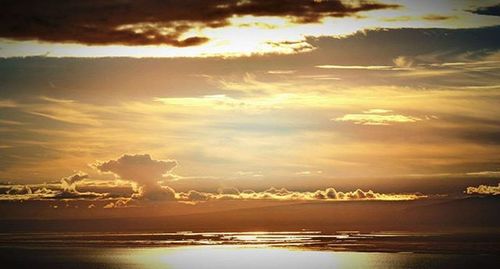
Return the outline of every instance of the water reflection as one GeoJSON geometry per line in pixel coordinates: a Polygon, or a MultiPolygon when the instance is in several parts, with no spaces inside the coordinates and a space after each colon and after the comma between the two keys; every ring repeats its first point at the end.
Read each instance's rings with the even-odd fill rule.
{"type": "Polygon", "coordinates": [[[13,233],[0,233],[0,246],[13,247],[27,246],[32,247],[86,247],[111,248],[130,247],[139,248],[150,247],[154,248],[165,247],[196,246],[222,246],[237,245],[254,246],[295,247],[308,248],[312,250],[325,250],[363,252],[411,252],[444,254],[487,254],[497,253],[500,248],[500,234],[435,234],[413,233],[389,233],[385,232],[371,233],[364,233],[357,231],[339,231],[332,233],[325,233],[318,231],[300,231],[296,232],[186,232],[164,233],[160,232],[152,233],[13,233]]]}
{"type": "Polygon", "coordinates": [[[388,269],[411,268],[468,268],[482,264],[486,265],[498,262],[498,256],[471,256],[428,254],[398,253],[373,253],[320,251],[284,248],[237,246],[193,246],[168,249],[164,248],[127,250],[122,253],[129,265],[141,265],[140,268],[170,268],[174,269],[213,268],[221,269],[230,268],[289,268],[339,269],[380,268],[388,269]]]}
{"type": "MultiPolygon", "coordinates": [[[[128,256],[132,264],[142,264],[147,261],[146,267],[151,268],[171,268],[176,269],[191,268],[215,268],[219,269],[230,268],[316,268],[339,268],[341,261],[337,256],[327,252],[313,251],[305,251],[286,249],[262,247],[226,246],[197,246],[195,247],[184,247],[173,249],[154,249],[132,250],[128,256]]],[[[363,259],[357,259],[357,266],[368,265],[367,261],[363,259]]]]}
{"type": "MultiPolygon", "coordinates": [[[[36,244],[43,245],[48,244],[91,246],[89,245],[112,246],[151,246],[196,245],[212,245],[235,244],[255,245],[294,246],[326,246],[330,244],[338,245],[345,242],[365,241],[373,239],[378,237],[386,239],[398,236],[414,236],[409,234],[393,234],[361,233],[358,231],[340,231],[332,234],[324,233],[319,231],[257,232],[196,232],[184,231],[186,232],[164,233],[159,232],[151,233],[16,233],[12,234],[8,233],[0,233],[0,245],[4,245],[17,244],[17,245],[36,244]]],[[[418,234],[419,238],[424,234],[418,234]]]]}
{"type": "Polygon", "coordinates": [[[441,268],[496,268],[500,261],[498,254],[470,254],[466,255],[450,254],[387,253],[373,252],[340,252],[320,250],[249,245],[218,245],[214,246],[153,247],[144,248],[88,247],[53,247],[49,246],[41,247],[0,247],[0,259],[2,263],[2,268],[31,269],[55,268],[60,269],[153,269],[226,269],[250,268],[263,269],[269,268],[278,269],[282,268],[291,269],[295,268],[316,269],[362,269],[366,268],[383,269],[424,268],[434,269],[441,268]]]}

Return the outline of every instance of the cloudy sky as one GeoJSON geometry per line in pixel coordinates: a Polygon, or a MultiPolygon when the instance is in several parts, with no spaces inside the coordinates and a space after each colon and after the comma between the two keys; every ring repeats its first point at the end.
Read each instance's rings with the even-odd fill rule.
{"type": "Polygon", "coordinates": [[[1,0],[0,21],[0,179],[0,200],[73,200],[104,201],[102,205],[111,208],[146,201],[178,201],[190,203],[217,199],[252,200],[347,200],[351,199],[396,200],[425,199],[437,195],[452,197],[481,193],[487,195],[500,193],[500,6],[497,1],[444,0],[440,1],[232,0],[144,1],[15,1],[1,0]]]}

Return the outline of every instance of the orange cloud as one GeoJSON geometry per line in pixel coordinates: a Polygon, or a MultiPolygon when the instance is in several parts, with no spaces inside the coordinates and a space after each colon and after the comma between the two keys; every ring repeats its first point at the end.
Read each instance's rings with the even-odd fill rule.
{"type": "Polygon", "coordinates": [[[211,200],[264,200],[301,201],[324,200],[338,201],[355,200],[385,200],[389,201],[404,200],[413,200],[428,197],[424,195],[416,193],[414,194],[386,194],[374,192],[372,190],[364,191],[360,189],[349,192],[338,191],[333,188],[328,188],[324,190],[319,190],[311,192],[291,191],[284,188],[279,189],[275,188],[271,188],[261,192],[256,192],[252,190],[245,190],[240,192],[237,190],[230,193],[214,193],[200,192],[193,190],[186,192],[177,193],[178,200],[182,201],[195,202],[211,200]]]}
{"type": "Polygon", "coordinates": [[[60,183],[32,185],[12,185],[7,187],[0,196],[0,200],[23,200],[27,199],[34,200],[58,199],[71,200],[77,199],[82,200],[109,200],[110,202],[103,207],[108,208],[116,208],[134,205],[139,205],[144,201],[152,202],[171,201],[194,203],[212,200],[266,200],[289,201],[305,201],[324,200],[335,201],[358,200],[385,200],[389,201],[402,200],[413,200],[427,197],[421,193],[403,194],[390,194],[378,193],[371,190],[366,191],[359,189],[352,191],[344,192],[331,188],[313,191],[293,191],[283,188],[271,188],[264,191],[245,190],[241,191],[232,187],[221,188],[215,193],[192,190],[184,192],[177,192],[171,187],[161,185],[161,180],[170,175],[173,168],[177,166],[177,160],[155,160],[148,154],[126,155],[114,160],[93,163],[93,167],[101,172],[114,174],[118,182],[93,182],[86,173],[80,172],[61,179],[60,183]],[[88,191],[77,191],[77,183],[86,188],[88,191]],[[127,187],[134,191],[127,193],[122,190],[127,187]],[[124,180],[130,184],[116,183],[124,180]],[[105,190],[108,192],[100,192],[96,190],[105,190]]]}

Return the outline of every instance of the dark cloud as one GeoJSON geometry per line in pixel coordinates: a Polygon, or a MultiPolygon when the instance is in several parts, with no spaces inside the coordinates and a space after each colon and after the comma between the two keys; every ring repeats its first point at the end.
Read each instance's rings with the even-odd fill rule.
{"type": "Polygon", "coordinates": [[[86,1],[82,0],[55,1],[0,0],[0,37],[21,40],[39,40],[53,42],[74,42],[92,45],[117,44],[134,45],[145,45],[162,44],[180,47],[199,45],[209,40],[205,37],[196,36],[185,38],[181,36],[194,27],[220,27],[228,24],[227,20],[233,16],[253,15],[258,16],[276,16],[287,17],[294,21],[303,23],[316,22],[325,17],[339,17],[352,16],[359,12],[399,7],[398,6],[368,1],[358,1],[347,4],[339,0],[316,1],[310,0],[250,0],[246,1],[232,0],[219,0],[211,1],[201,0],[167,1],[147,0],[134,1],[112,0],[86,1]]]}
{"type": "Polygon", "coordinates": [[[171,171],[178,163],[174,160],[153,160],[149,154],[126,155],[126,154],[115,160],[111,160],[94,164],[95,168],[102,172],[110,172],[116,175],[120,178],[126,180],[134,181],[140,184],[148,185],[161,179],[163,175],[171,171]]]}
{"type": "MultiPolygon", "coordinates": [[[[87,174],[82,172],[78,172],[70,176],[64,177],[60,180],[60,183],[21,185],[16,185],[8,184],[0,187],[0,200],[96,200],[100,199],[129,201],[134,200],[163,201],[172,201],[176,200],[176,192],[171,188],[167,186],[162,186],[158,183],[166,175],[178,164],[173,160],[153,160],[149,154],[143,155],[124,155],[117,159],[103,162],[98,162],[92,165],[101,172],[107,172],[112,173],[118,178],[129,182],[120,184],[112,181],[99,181],[91,180],[87,174]]],[[[119,207],[121,203],[113,204],[113,207],[119,207]]]]}
{"type": "Polygon", "coordinates": [[[496,4],[496,5],[484,7],[480,7],[474,10],[471,10],[470,12],[481,15],[487,15],[496,16],[500,16],[500,4],[496,4]]]}
{"type": "Polygon", "coordinates": [[[407,56],[411,58],[419,58],[417,63],[456,61],[458,57],[467,57],[460,60],[477,60],[498,51],[500,42],[500,26],[489,27],[466,29],[412,29],[408,28],[396,29],[381,29],[359,32],[345,38],[322,37],[318,38],[308,38],[308,43],[317,48],[311,55],[297,55],[297,59],[308,57],[310,62],[334,63],[340,65],[391,65],[397,56],[407,56]]]}
{"type": "MultiPolygon", "coordinates": [[[[301,75],[302,70],[316,74],[332,74],[331,70],[308,70],[317,65],[331,64],[340,65],[392,65],[397,57],[404,56],[416,65],[421,63],[455,61],[462,55],[469,60],[481,59],[499,50],[500,40],[500,26],[470,29],[390,29],[367,31],[343,38],[326,37],[316,38],[307,38],[307,43],[316,49],[308,53],[291,55],[269,55],[265,57],[233,58],[222,61],[217,58],[175,58],[147,59],[113,58],[85,59],[40,57],[10,58],[0,59],[0,83],[3,87],[0,93],[0,98],[22,101],[39,95],[73,99],[100,104],[134,100],[150,100],[155,97],[164,96],[180,97],[219,94],[231,95],[236,92],[207,84],[206,78],[192,76],[193,73],[206,74],[213,76],[239,76],[245,73],[256,73],[270,70],[284,70],[292,68],[298,70],[293,76],[301,75]],[[58,87],[50,87],[48,81],[54,82],[58,87]],[[137,68],[149,71],[137,73],[137,68]],[[104,91],[109,98],[101,98],[104,91]]],[[[32,158],[34,162],[39,159],[38,155],[58,155],[58,151],[37,145],[20,145],[15,148],[5,148],[3,157],[11,155],[18,155],[22,146],[23,158],[32,158]]],[[[2,108],[0,114],[13,120],[22,121],[30,121],[40,126],[49,126],[53,128],[61,128],[54,121],[18,112],[17,108],[2,108]]],[[[390,81],[356,74],[349,78],[351,70],[337,70],[339,75],[344,75],[346,81],[364,84],[401,84],[408,87],[408,77],[390,81]]],[[[7,139],[16,140],[29,135],[26,131],[3,133],[3,141],[7,144],[7,139]]],[[[3,158],[0,164],[0,169],[6,169],[14,163],[13,158],[3,158]]],[[[490,84],[483,78],[477,77],[485,72],[473,72],[475,83],[490,84]]],[[[428,82],[440,85],[449,81],[438,77],[428,82]]],[[[458,77],[466,84],[472,81],[469,77],[458,77]]],[[[496,78],[496,73],[492,73],[490,78],[496,78]]],[[[53,137],[41,136],[48,140],[53,137]]],[[[23,126],[14,126],[16,130],[23,126]]]]}

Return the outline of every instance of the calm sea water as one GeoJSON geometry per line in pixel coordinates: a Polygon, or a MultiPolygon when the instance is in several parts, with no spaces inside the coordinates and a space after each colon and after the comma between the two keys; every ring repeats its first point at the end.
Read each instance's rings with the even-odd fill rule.
{"type": "Polygon", "coordinates": [[[134,269],[145,268],[160,269],[164,268],[185,269],[212,268],[216,269],[257,268],[261,269],[268,268],[276,269],[280,268],[329,269],[350,269],[375,268],[385,269],[420,268],[497,268],[500,263],[499,255],[476,255],[428,254],[364,252],[341,252],[269,247],[227,245],[229,246],[194,246],[172,247],[130,248],[110,248],[54,247],[1,247],[0,253],[2,268],[30,268],[73,269],[77,268],[94,269],[134,269]]]}
{"type": "Polygon", "coordinates": [[[482,236],[377,233],[364,234],[356,231],[347,231],[328,234],[315,231],[295,232],[197,233],[188,232],[168,233],[9,233],[0,234],[0,268],[61,269],[140,269],[145,268],[160,269],[164,268],[181,269],[210,269],[267,268],[342,269],[356,269],[373,268],[377,269],[428,268],[500,268],[500,246],[498,238],[489,234],[482,236]]]}

